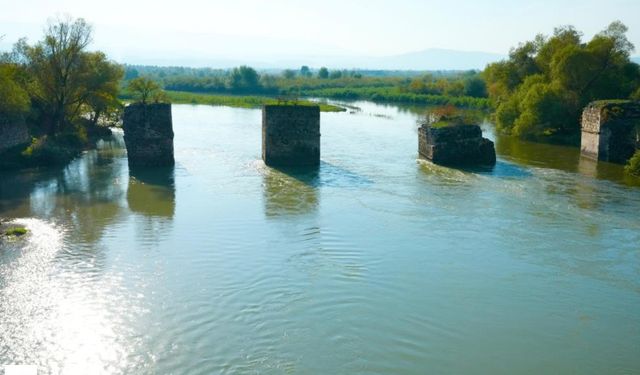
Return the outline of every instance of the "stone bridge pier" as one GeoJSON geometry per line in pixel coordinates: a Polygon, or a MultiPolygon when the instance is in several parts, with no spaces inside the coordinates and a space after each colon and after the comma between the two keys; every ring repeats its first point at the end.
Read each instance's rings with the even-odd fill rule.
{"type": "Polygon", "coordinates": [[[262,157],[266,165],[277,167],[301,167],[318,166],[320,162],[320,106],[292,105],[264,105],[262,113],[262,157]]]}
{"type": "Polygon", "coordinates": [[[640,102],[612,100],[610,101],[599,101],[590,103],[583,111],[582,117],[581,154],[592,159],[617,163],[625,163],[640,145],[640,102]]]}
{"type": "Polygon", "coordinates": [[[154,103],[150,104],[134,103],[125,107],[123,120],[124,136],[128,157],[129,167],[147,167],[170,166],[174,165],[174,153],[171,104],[165,103],[154,103]]]}

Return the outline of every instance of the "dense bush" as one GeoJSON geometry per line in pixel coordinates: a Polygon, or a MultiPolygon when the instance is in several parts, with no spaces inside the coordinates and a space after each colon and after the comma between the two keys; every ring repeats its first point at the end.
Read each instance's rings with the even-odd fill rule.
{"type": "Polygon", "coordinates": [[[630,159],[625,167],[625,171],[630,174],[635,176],[640,177],[640,150],[637,150],[631,159],[630,159]]]}
{"type": "Polygon", "coordinates": [[[627,29],[621,22],[614,22],[586,43],[581,40],[582,34],[570,26],[556,29],[551,37],[539,35],[532,41],[526,42],[511,51],[507,60],[488,65],[483,74],[486,80],[489,96],[496,105],[496,120],[498,129],[505,133],[536,140],[551,139],[578,140],[580,114],[585,105],[592,101],[602,99],[624,99],[636,96],[640,87],[640,67],[628,58],[634,47],[625,36],[627,29]]]}

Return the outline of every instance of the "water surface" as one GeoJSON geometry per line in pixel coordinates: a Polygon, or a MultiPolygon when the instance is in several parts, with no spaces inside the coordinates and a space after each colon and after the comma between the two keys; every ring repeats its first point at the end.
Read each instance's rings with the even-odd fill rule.
{"type": "MultiPolygon", "coordinates": [[[[322,114],[322,165],[316,170],[274,170],[260,162],[260,111],[219,107],[173,105],[176,168],[129,172],[121,134],[59,170],[6,173],[0,176],[0,216],[25,224],[31,232],[25,240],[0,242],[0,363],[39,364],[41,373],[84,374],[88,373],[187,374],[235,373],[402,374],[446,373],[503,374],[577,373],[584,374],[627,374],[640,372],[640,191],[638,181],[624,177],[620,166],[583,160],[576,149],[497,139],[498,165],[492,170],[460,171],[417,161],[417,114],[392,107],[357,102],[362,111],[322,114]]],[[[493,138],[489,124],[484,129],[493,138]]]]}

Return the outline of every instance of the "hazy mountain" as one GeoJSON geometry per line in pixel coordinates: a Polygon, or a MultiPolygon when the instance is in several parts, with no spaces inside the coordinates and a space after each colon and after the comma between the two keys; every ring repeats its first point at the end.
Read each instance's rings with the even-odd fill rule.
{"type": "Polygon", "coordinates": [[[636,63],[639,64],[640,64],[640,56],[635,56],[637,57],[631,57],[631,60],[636,63]]]}

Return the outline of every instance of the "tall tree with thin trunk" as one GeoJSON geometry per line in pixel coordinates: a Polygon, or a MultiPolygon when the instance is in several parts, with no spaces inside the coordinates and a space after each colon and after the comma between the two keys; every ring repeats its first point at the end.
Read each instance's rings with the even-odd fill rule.
{"type": "Polygon", "coordinates": [[[86,92],[82,78],[82,69],[86,66],[83,62],[83,53],[91,41],[91,26],[82,18],[74,20],[68,18],[50,21],[45,31],[45,38],[34,46],[28,46],[25,41],[18,42],[17,49],[25,62],[33,81],[29,87],[31,96],[37,101],[44,111],[49,133],[55,133],[63,129],[75,113],[75,110],[85,98],[86,92]]]}

